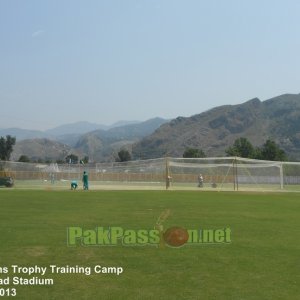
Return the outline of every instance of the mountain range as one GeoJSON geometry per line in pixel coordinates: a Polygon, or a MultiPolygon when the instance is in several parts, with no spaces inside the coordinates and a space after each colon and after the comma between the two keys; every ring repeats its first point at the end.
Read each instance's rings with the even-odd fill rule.
{"type": "Polygon", "coordinates": [[[80,121],[75,123],[65,124],[44,131],[36,130],[32,130],[17,128],[8,128],[0,129],[0,136],[4,136],[9,135],[15,136],[18,141],[26,139],[45,138],[63,140],[65,139],[63,137],[73,136],[75,135],[79,136],[88,132],[94,131],[100,129],[104,130],[108,130],[115,127],[126,126],[124,125],[143,123],[139,121],[119,121],[111,125],[107,125],[92,123],[85,121],[80,121]]]}
{"type": "Polygon", "coordinates": [[[220,106],[199,114],[194,115],[190,117],[179,117],[163,125],[152,134],[142,139],[135,144],[132,151],[134,156],[140,158],[150,158],[168,156],[182,157],[183,152],[187,147],[200,148],[210,157],[217,156],[224,156],[226,149],[234,143],[235,139],[241,137],[245,137],[255,146],[260,146],[268,139],[274,140],[288,155],[291,160],[300,160],[300,94],[285,94],[265,101],[255,98],[241,104],[220,106]]]}
{"type": "Polygon", "coordinates": [[[93,161],[110,161],[115,159],[118,151],[122,148],[128,149],[132,154],[133,159],[145,159],[166,156],[181,157],[186,147],[202,149],[208,156],[224,156],[227,148],[232,145],[237,138],[245,137],[255,146],[260,146],[268,139],[274,140],[286,153],[290,160],[300,160],[300,94],[285,94],[263,101],[257,98],[252,99],[238,105],[223,105],[189,117],[178,117],[172,120],[156,118],[141,122],[120,123],[116,126],[107,127],[100,125],[84,122],[69,124],[43,132],[37,131],[9,130],[4,133],[0,129],[0,136],[8,134],[17,135],[17,143],[14,148],[12,159],[17,160],[20,154],[24,154],[32,158],[38,157],[52,159],[60,159],[71,153],[81,156],[87,155],[93,161]],[[22,139],[31,135],[35,136],[34,140],[22,139]]]}
{"type": "Polygon", "coordinates": [[[102,161],[111,160],[121,148],[131,149],[131,145],[140,139],[150,134],[161,125],[169,120],[160,118],[154,118],[143,122],[133,121],[120,121],[110,126],[105,126],[84,122],[80,122],[72,124],[67,124],[44,132],[40,131],[36,131],[19,129],[8,129],[0,131],[0,136],[4,136],[8,134],[16,136],[17,140],[12,156],[12,160],[17,160],[22,155],[26,155],[32,160],[44,159],[49,160],[63,160],[67,155],[72,153],[81,157],[88,156],[91,161],[102,161]]]}

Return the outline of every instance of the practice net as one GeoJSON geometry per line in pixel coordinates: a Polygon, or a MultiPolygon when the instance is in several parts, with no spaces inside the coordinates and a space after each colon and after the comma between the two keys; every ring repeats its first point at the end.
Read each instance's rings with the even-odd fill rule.
{"type": "Polygon", "coordinates": [[[234,157],[218,157],[214,158],[164,158],[123,162],[100,163],[88,164],[50,164],[11,162],[0,161],[0,177],[9,176],[15,180],[15,188],[69,188],[71,180],[77,180],[80,188],[83,171],[88,172],[91,189],[159,189],[182,190],[205,190],[276,191],[300,191],[300,163],[294,162],[280,162],[257,160],[234,157]]]}

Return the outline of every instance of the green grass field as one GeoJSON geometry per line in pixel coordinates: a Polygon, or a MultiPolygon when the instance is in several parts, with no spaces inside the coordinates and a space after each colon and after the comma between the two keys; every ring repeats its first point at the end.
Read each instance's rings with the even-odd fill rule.
{"type": "MultiPolygon", "coordinates": [[[[15,286],[17,293],[16,299],[299,299],[300,291],[300,242],[299,238],[300,218],[300,195],[296,193],[253,193],[174,191],[52,191],[16,190],[0,189],[0,268],[13,265],[28,266],[48,266],[54,264],[60,266],[96,266],[122,266],[125,272],[118,276],[114,274],[95,274],[88,276],[81,274],[68,274],[46,275],[54,280],[54,286],[15,286]],[[171,213],[163,227],[179,226],[187,228],[219,228],[230,227],[232,232],[232,242],[228,244],[187,245],[179,248],[144,246],[85,246],[67,247],[67,227],[76,226],[92,229],[98,226],[120,226],[127,229],[149,229],[153,228],[159,215],[168,208],[171,213]]],[[[0,274],[0,278],[6,278],[8,274],[0,274]]]]}

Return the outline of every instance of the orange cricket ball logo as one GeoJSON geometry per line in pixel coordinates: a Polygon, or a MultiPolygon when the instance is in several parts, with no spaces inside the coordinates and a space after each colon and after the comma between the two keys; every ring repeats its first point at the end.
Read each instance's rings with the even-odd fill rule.
{"type": "Polygon", "coordinates": [[[164,232],[163,237],[165,243],[172,247],[179,247],[183,245],[188,241],[189,237],[188,231],[186,229],[179,227],[171,227],[164,232]]]}

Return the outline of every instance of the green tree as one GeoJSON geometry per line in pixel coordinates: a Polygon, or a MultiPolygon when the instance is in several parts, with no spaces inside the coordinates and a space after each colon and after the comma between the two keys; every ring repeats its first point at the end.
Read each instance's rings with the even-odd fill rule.
{"type": "Polygon", "coordinates": [[[13,150],[13,146],[14,146],[16,142],[16,138],[9,135],[5,136],[7,137],[0,137],[0,160],[9,161],[11,154],[13,150]]]}
{"type": "Polygon", "coordinates": [[[77,164],[79,160],[78,156],[74,154],[71,154],[67,156],[66,157],[65,159],[66,163],[77,164]]]}
{"type": "Polygon", "coordinates": [[[56,163],[59,164],[64,164],[66,162],[64,160],[60,159],[56,160],[56,163]]]}
{"type": "Polygon", "coordinates": [[[188,148],[184,151],[183,155],[183,158],[202,158],[206,157],[206,155],[202,149],[192,148],[188,148]]]}
{"type": "Polygon", "coordinates": [[[256,154],[256,151],[253,146],[249,141],[247,138],[242,137],[235,140],[234,144],[225,151],[228,156],[236,156],[246,158],[254,158],[256,154]]]}
{"type": "Polygon", "coordinates": [[[18,160],[18,162],[30,162],[30,161],[29,157],[25,155],[21,155],[18,160]]]}
{"type": "Polygon", "coordinates": [[[131,159],[131,155],[128,150],[123,149],[118,152],[119,161],[123,162],[128,161],[132,160],[131,159]]]}
{"type": "Polygon", "coordinates": [[[85,157],[81,159],[80,162],[80,163],[85,164],[87,164],[89,161],[89,157],[87,156],[83,156],[85,157]]]}
{"type": "Polygon", "coordinates": [[[266,160],[277,161],[286,161],[287,159],[287,157],[284,151],[285,150],[280,149],[278,145],[272,140],[268,139],[265,143],[261,148],[261,152],[260,159],[266,160]]]}

